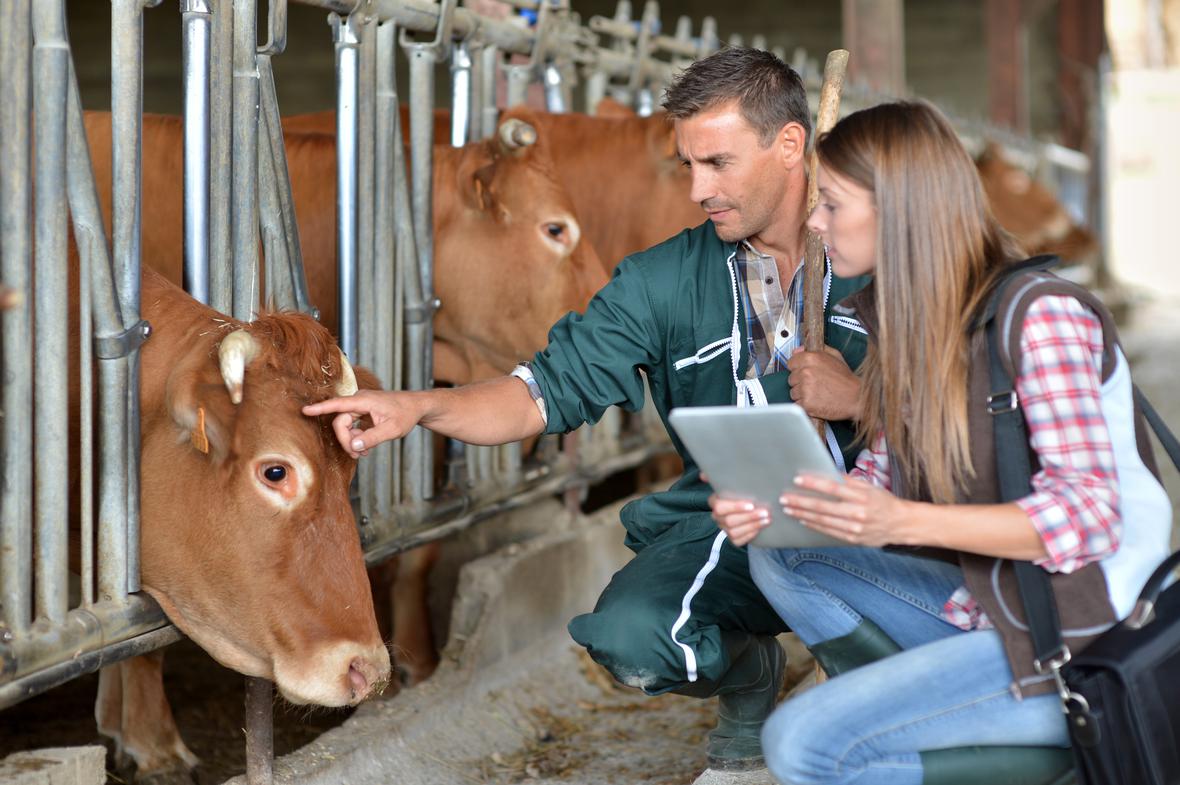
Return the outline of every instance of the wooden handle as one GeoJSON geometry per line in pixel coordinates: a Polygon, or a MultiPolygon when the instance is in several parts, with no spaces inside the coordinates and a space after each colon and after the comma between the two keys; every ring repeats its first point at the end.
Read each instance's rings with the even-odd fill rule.
{"type": "MultiPolygon", "coordinates": [[[[811,142],[808,163],[808,185],[807,208],[809,216],[818,201],[816,139],[835,125],[839,112],[840,97],[845,78],[849,56],[848,50],[838,49],[829,53],[826,61],[816,124],[811,142]]],[[[818,235],[808,232],[805,253],[803,320],[803,346],[808,351],[822,351],[824,347],[824,290],[823,281],[825,273],[824,254],[822,240],[818,235]]],[[[823,421],[813,417],[817,428],[822,436],[824,432],[823,421]]]]}

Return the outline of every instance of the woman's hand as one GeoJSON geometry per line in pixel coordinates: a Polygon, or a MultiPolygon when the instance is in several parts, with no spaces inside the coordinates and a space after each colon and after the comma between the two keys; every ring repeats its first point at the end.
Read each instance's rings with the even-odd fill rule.
{"type": "Polygon", "coordinates": [[[908,503],[886,491],[858,478],[846,478],[842,481],[804,474],[794,480],[797,487],[818,492],[833,498],[823,498],[787,492],[782,495],[779,500],[787,514],[797,518],[810,528],[838,539],[857,545],[879,547],[890,544],[912,544],[905,541],[903,527],[909,522],[908,503]]]}
{"type": "Polygon", "coordinates": [[[747,500],[723,498],[714,493],[708,500],[713,518],[720,528],[725,531],[730,541],[736,546],[742,546],[751,541],[770,521],[770,511],[747,500]]]}

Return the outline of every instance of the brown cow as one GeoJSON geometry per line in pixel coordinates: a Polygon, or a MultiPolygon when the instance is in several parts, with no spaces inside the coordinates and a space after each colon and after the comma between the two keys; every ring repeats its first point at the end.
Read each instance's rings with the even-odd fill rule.
{"type": "MultiPolygon", "coordinates": [[[[357,373],[368,388],[376,381],[360,368],[355,374],[326,329],[301,314],[264,314],[252,323],[239,323],[197,302],[152,270],[143,270],[142,313],[154,330],[141,351],[141,582],[179,629],[228,668],[274,681],[281,696],[292,703],[331,706],[354,705],[383,687],[390,675],[390,658],[378,632],[349,494],[355,463],[335,443],[327,418],[309,419],[301,413],[302,404],[357,390],[357,373]]],[[[192,767],[197,761],[181,740],[163,693],[160,670],[161,652],[102,670],[96,715],[100,731],[116,740],[116,756],[133,758],[141,775],[192,767]]],[[[73,378],[72,400],[78,402],[77,378],[73,378]]],[[[71,345],[79,340],[75,322],[71,345]]]]}
{"type": "Polygon", "coordinates": [[[1054,254],[1070,261],[1085,261],[1099,251],[1097,239],[1091,232],[1075,223],[1055,196],[1044,186],[1019,167],[1006,160],[1000,148],[990,143],[976,162],[984,188],[997,219],[1003,227],[1013,234],[1028,254],[1054,254]]]}
{"type": "MultiPolygon", "coordinates": [[[[544,345],[548,329],[565,312],[582,309],[606,279],[601,263],[589,243],[579,241],[581,231],[569,198],[555,179],[543,134],[536,144],[510,150],[493,139],[458,149],[435,147],[434,166],[435,289],[443,304],[435,317],[435,379],[460,384],[500,374],[544,345]]],[[[330,330],[336,327],[335,209],[335,142],[329,134],[291,132],[286,137],[288,164],[311,294],[330,330]]],[[[144,122],[143,256],[174,281],[180,280],[181,192],[181,124],[178,118],[146,116],[144,122]]],[[[427,622],[424,576],[438,553],[427,547],[405,557],[392,591],[397,619],[393,640],[411,684],[427,677],[437,663],[427,622]]],[[[106,113],[87,113],[86,121],[100,194],[109,195],[110,120],[106,113]]],[[[531,121],[527,112],[504,118],[531,121]]]]}
{"type": "MultiPolygon", "coordinates": [[[[610,271],[628,254],[645,249],[705,220],[703,210],[689,199],[690,177],[677,158],[673,128],[662,112],[642,118],[608,98],[600,104],[600,115],[532,113],[530,117],[547,146],[558,178],[569,194],[585,235],[610,271]]],[[[335,133],[335,112],[328,111],[286,117],[283,121],[286,129],[335,133]]],[[[435,140],[447,139],[451,113],[441,109],[434,112],[435,140]]],[[[402,128],[408,128],[407,106],[402,105],[402,128]]]]}

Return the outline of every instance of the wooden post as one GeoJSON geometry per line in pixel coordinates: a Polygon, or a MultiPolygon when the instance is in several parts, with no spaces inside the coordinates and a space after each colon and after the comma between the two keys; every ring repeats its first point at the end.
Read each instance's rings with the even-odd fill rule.
{"type": "Polygon", "coordinates": [[[1027,95],[1025,82],[1027,75],[1026,27],[1022,0],[987,0],[984,11],[988,62],[988,92],[989,120],[996,125],[1009,128],[1019,133],[1028,133],[1027,95]]]}
{"type": "MultiPolygon", "coordinates": [[[[809,216],[818,201],[817,167],[818,163],[814,140],[821,134],[831,129],[838,117],[840,97],[849,61],[849,51],[842,49],[829,52],[826,62],[818,112],[808,162],[809,180],[808,184],[807,211],[809,216]]],[[[816,234],[808,232],[806,244],[804,276],[804,303],[803,346],[808,351],[822,351],[824,347],[824,289],[825,263],[822,239],[816,234]]],[[[824,434],[824,422],[813,417],[822,439],[824,434]]]]}
{"type": "Polygon", "coordinates": [[[903,0],[842,0],[842,31],[844,48],[858,55],[850,67],[850,77],[878,92],[896,96],[905,95],[905,46],[903,0]]]}

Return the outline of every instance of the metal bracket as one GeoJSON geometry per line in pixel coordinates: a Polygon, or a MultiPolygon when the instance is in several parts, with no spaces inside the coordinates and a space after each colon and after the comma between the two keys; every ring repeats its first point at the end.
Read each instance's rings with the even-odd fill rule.
{"type": "Polygon", "coordinates": [[[399,35],[400,46],[408,50],[433,56],[437,62],[448,57],[452,41],[454,16],[457,0],[440,0],[438,20],[434,38],[431,42],[422,42],[416,41],[410,37],[408,29],[402,28],[399,35]]]}
{"type": "Polygon", "coordinates": [[[151,335],[152,329],[149,323],[143,319],[136,324],[122,332],[112,336],[95,336],[94,341],[94,353],[97,358],[107,360],[120,359],[128,356],[139,349],[151,335]]]}
{"type": "Polygon", "coordinates": [[[405,307],[403,312],[405,324],[418,324],[427,323],[431,321],[435,312],[441,307],[441,301],[437,298],[433,298],[429,302],[419,305],[405,307]]]}
{"type": "Polygon", "coordinates": [[[266,44],[257,48],[257,55],[276,55],[284,52],[287,40],[287,0],[268,0],[268,38],[266,44]]]}

